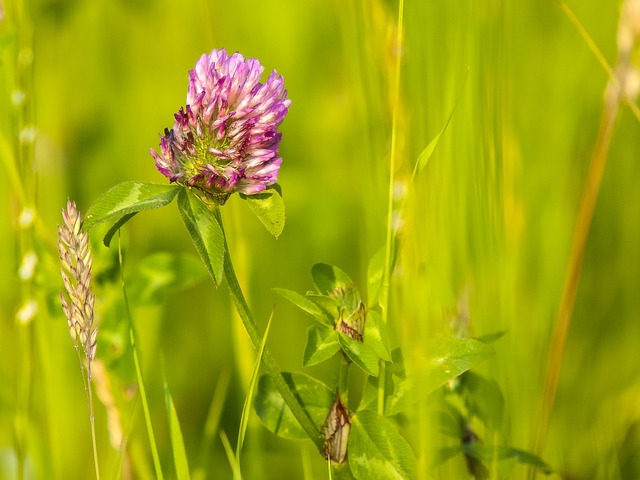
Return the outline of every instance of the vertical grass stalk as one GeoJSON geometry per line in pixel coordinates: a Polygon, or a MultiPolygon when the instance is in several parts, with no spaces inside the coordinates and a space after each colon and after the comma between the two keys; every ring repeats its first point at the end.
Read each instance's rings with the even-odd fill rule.
{"type": "MultiPolygon", "coordinates": [[[[387,325],[390,294],[392,251],[394,239],[393,219],[395,174],[397,151],[397,138],[401,69],[403,49],[403,34],[404,0],[398,0],[398,18],[395,47],[396,51],[396,60],[394,74],[394,80],[392,88],[392,123],[389,168],[387,227],[385,246],[385,264],[380,295],[380,302],[383,325],[387,325]]],[[[377,406],[378,414],[383,415],[384,409],[386,364],[381,359],[380,366],[378,388],[378,399],[377,406]]]]}
{"type": "MultiPolygon", "coordinates": [[[[619,46],[619,55],[615,73],[608,67],[604,58],[573,13],[565,4],[561,3],[562,8],[579,30],[600,62],[611,76],[606,88],[604,105],[597,137],[579,207],[563,289],[549,349],[541,404],[540,419],[534,442],[534,453],[541,454],[548,434],[549,424],[554,404],[576,296],[589,232],[600,188],[620,103],[623,98],[628,101],[625,81],[630,68],[630,55],[619,46]]],[[[532,468],[529,472],[529,479],[534,479],[538,471],[532,468]]],[[[625,20],[621,16],[621,23],[625,20]]]]}
{"type": "Polygon", "coordinates": [[[140,391],[140,396],[143,408],[148,436],[157,479],[162,480],[163,476],[157,447],[149,410],[147,400],[140,363],[137,351],[132,319],[125,285],[123,265],[123,259],[121,245],[119,236],[118,243],[118,252],[122,289],[125,305],[127,318],[129,325],[129,333],[136,373],[140,391]]]}

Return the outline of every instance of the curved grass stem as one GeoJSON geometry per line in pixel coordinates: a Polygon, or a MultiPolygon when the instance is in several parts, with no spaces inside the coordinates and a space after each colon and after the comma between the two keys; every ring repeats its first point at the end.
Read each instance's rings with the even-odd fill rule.
{"type": "MultiPolygon", "coordinates": [[[[534,453],[541,454],[545,443],[555,399],[576,296],[589,232],[600,188],[620,103],[622,89],[610,82],[607,92],[611,94],[616,89],[618,93],[607,95],[602,115],[597,139],[585,183],[574,230],[569,259],[560,302],[548,353],[541,406],[540,419],[534,443],[534,453]]],[[[530,468],[529,479],[534,479],[538,469],[530,468]]]]}
{"type": "MultiPolygon", "coordinates": [[[[262,355],[262,361],[270,377],[289,408],[309,437],[321,452],[324,444],[320,432],[300,403],[284,379],[276,362],[269,350],[265,345],[262,355]]],[[[224,273],[234,306],[256,351],[260,349],[262,338],[259,334],[254,320],[237,278],[229,252],[226,236],[224,236],[224,273]]],[[[218,204],[213,207],[213,212],[224,233],[222,216],[218,204]]]]}

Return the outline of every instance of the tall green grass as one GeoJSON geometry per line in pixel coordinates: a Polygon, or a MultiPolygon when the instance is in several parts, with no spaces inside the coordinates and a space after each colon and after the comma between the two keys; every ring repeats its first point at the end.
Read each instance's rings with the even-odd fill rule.
{"type": "MultiPolygon", "coordinates": [[[[398,3],[386,0],[235,2],[76,2],[5,0],[0,25],[0,226],[0,478],[93,478],[91,439],[77,361],[56,296],[61,287],[54,245],[59,212],[70,196],[84,212],[98,195],[115,183],[133,179],[161,183],[148,152],[185,98],[187,71],[202,53],[222,47],[254,57],[283,74],[293,104],[283,127],[281,183],[287,210],[287,226],[275,241],[234,197],[225,206],[226,229],[238,276],[262,332],[273,304],[272,286],[304,291],[312,287],[309,269],[317,261],[339,265],[365,290],[368,259],[385,244],[393,115],[396,111],[394,160],[395,208],[405,205],[399,226],[399,266],[391,280],[388,320],[393,346],[403,346],[408,369],[416,372],[425,361],[427,341],[452,335],[451,319],[467,316],[471,336],[505,332],[494,344],[496,354],[473,370],[496,382],[504,396],[505,422],[497,431],[477,427],[485,443],[501,442],[532,450],[541,421],[548,431],[538,453],[557,471],[552,478],[630,479],[640,476],[640,364],[636,355],[640,334],[640,259],[639,124],[629,107],[619,109],[586,247],[561,363],[553,408],[545,419],[541,411],[548,355],[562,296],[582,194],[595,145],[609,75],[559,2],[487,0],[404,1],[404,28],[398,33],[398,3]],[[425,168],[410,182],[416,159],[446,123],[457,101],[455,112],[425,168]],[[16,275],[27,252],[34,250],[39,258],[34,277],[22,282],[16,275]],[[38,304],[37,315],[27,325],[16,322],[16,313],[32,297],[38,304]],[[19,228],[24,206],[33,206],[37,219],[31,227],[19,228]],[[24,128],[36,125],[36,143],[24,142],[24,128]],[[394,95],[396,61],[400,60],[398,96],[394,95]],[[16,91],[24,92],[26,102],[15,104],[16,91]],[[24,63],[32,47],[33,64],[24,63]]],[[[173,207],[135,217],[123,232],[124,272],[161,471],[174,472],[174,450],[165,401],[165,381],[177,413],[192,478],[233,478],[219,431],[227,432],[229,446],[236,445],[255,355],[223,289],[216,290],[191,255],[194,251],[173,207]],[[164,355],[166,380],[158,365],[164,355]]],[[[119,445],[109,443],[114,425],[103,402],[96,400],[96,432],[104,478],[156,478],[139,395],[118,275],[116,250],[108,250],[94,237],[97,321],[102,321],[97,360],[104,362],[124,441],[119,445]]],[[[308,446],[285,441],[266,431],[253,416],[249,419],[242,456],[242,478],[327,478],[327,463],[308,446]]],[[[451,442],[438,433],[433,415],[441,401],[434,394],[405,413],[402,429],[418,457],[420,478],[466,478],[462,456],[431,470],[436,449],[451,442]]],[[[284,370],[300,371],[307,324],[296,309],[278,299],[269,334],[268,347],[284,370]]],[[[610,66],[616,65],[619,5],[588,0],[567,3],[610,66]]],[[[336,365],[308,368],[309,373],[332,382],[336,365]]],[[[511,478],[526,478],[527,468],[516,465],[511,478]]]]}

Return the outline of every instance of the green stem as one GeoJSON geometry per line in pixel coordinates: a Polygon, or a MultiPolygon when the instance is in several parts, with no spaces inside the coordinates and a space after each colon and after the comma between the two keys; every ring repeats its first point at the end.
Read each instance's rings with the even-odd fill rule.
{"type": "Polygon", "coordinates": [[[91,367],[91,363],[88,359],[87,372],[87,382],[89,403],[90,417],[92,444],[94,464],[96,476],[96,480],[100,480],[99,465],[98,461],[97,446],[96,434],[95,429],[94,408],[92,391],[91,384],[92,378],[91,367]]]}
{"type": "Polygon", "coordinates": [[[152,425],[142,374],[141,368],[137,351],[132,319],[125,285],[123,263],[123,259],[120,240],[119,237],[118,246],[118,250],[120,271],[123,295],[126,309],[126,313],[129,326],[130,339],[137,378],[139,386],[141,400],[143,408],[149,441],[157,479],[162,480],[163,478],[162,470],[152,425]]]}
{"type": "Polygon", "coordinates": [[[340,366],[338,385],[338,393],[341,398],[344,405],[348,407],[348,380],[349,368],[352,363],[343,356],[340,366]]]}
{"type": "MultiPolygon", "coordinates": [[[[267,372],[289,408],[295,417],[320,452],[323,447],[323,442],[319,431],[286,382],[268,348],[265,346],[262,356],[262,361],[266,368],[267,372]]],[[[224,273],[235,308],[242,321],[246,331],[255,349],[259,351],[262,338],[259,334],[247,303],[235,273],[229,252],[226,236],[224,238],[225,244],[224,273]]],[[[219,206],[214,205],[213,212],[224,233],[223,221],[219,206]]]]}
{"type": "MultiPolygon", "coordinates": [[[[390,153],[388,196],[387,231],[385,246],[385,264],[380,295],[381,312],[383,325],[387,325],[390,293],[389,294],[390,284],[392,256],[394,238],[393,225],[393,214],[395,174],[397,151],[397,136],[400,83],[403,31],[404,0],[399,0],[398,7],[398,21],[396,43],[396,61],[394,73],[393,91],[391,144],[390,153]]],[[[378,381],[378,412],[381,416],[384,411],[385,381],[378,381]]],[[[380,378],[384,380],[385,368],[385,362],[380,360],[380,378]]]]}

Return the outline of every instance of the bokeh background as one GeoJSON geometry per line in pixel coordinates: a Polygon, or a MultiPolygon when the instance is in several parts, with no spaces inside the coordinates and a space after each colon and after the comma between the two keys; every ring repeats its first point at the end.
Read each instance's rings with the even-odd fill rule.
{"type": "MultiPolygon", "coordinates": [[[[260,327],[264,327],[274,304],[273,286],[303,291],[312,288],[309,270],[317,261],[337,264],[365,289],[367,261],[383,244],[385,238],[392,110],[397,107],[396,191],[408,200],[400,222],[401,262],[395,277],[389,326],[394,346],[403,346],[410,365],[420,363],[428,339],[448,333],[452,311],[468,311],[472,335],[507,332],[495,345],[496,355],[478,369],[501,387],[509,420],[501,433],[510,445],[530,450],[537,427],[547,354],[560,299],[578,207],[598,129],[608,75],[557,1],[406,1],[403,48],[396,44],[398,3],[385,0],[156,1],[148,0],[5,0],[0,3],[0,153],[3,158],[0,191],[0,478],[15,478],[17,457],[25,455],[28,478],[91,478],[93,474],[88,416],[76,357],[57,300],[56,226],[67,197],[76,201],[83,212],[108,187],[128,179],[164,183],[148,152],[185,100],[188,71],[202,54],[221,47],[260,59],[267,72],[276,69],[284,76],[292,105],[283,128],[281,183],[287,210],[286,228],[280,239],[271,238],[240,200],[232,197],[223,210],[235,265],[260,327]],[[459,96],[459,105],[431,160],[412,186],[407,182],[419,153],[443,127],[459,96]],[[18,273],[29,250],[39,257],[34,276],[21,280],[18,273]],[[32,298],[38,303],[38,313],[25,324],[16,320],[17,311],[32,298]],[[392,87],[396,56],[402,55],[401,90],[396,104],[392,87]],[[37,213],[37,226],[19,227],[25,201],[37,213]]],[[[632,479],[640,477],[640,167],[640,125],[628,108],[620,111],[589,239],[547,442],[540,454],[556,471],[556,478],[632,479]]],[[[234,441],[254,355],[230,307],[225,286],[218,289],[185,257],[183,286],[144,300],[142,290],[163,274],[156,264],[147,281],[134,285],[150,255],[195,253],[174,205],[136,216],[121,233],[125,280],[132,282],[132,314],[139,338],[145,382],[164,470],[169,478],[173,473],[162,386],[162,364],[178,411],[192,470],[203,478],[232,478],[217,429],[234,441]],[[205,424],[212,406],[215,431],[207,433],[205,424]]],[[[135,394],[131,366],[121,359],[127,343],[117,319],[123,316],[117,269],[117,244],[107,250],[95,236],[97,317],[105,322],[97,356],[104,361],[128,446],[124,459],[109,443],[109,408],[97,402],[98,445],[105,477],[153,478],[153,470],[140,406],[135,394]]],[[[316,478],[326,478],[326,466],[310,444],[286,442],[268,432],[253,417],[243,462],[245,478],[302,478],[304,459],[316,478]]],[[[309,318],[278,300],[268,343],[284,370],[300,370],[309,318]]],[[[616,64],[620,2],[587,0],[568,2],[610,65],[616,64]]],[[[419,459],[422,478],[464,478],[464,461],[456,458],[432,472],[427,462],[438,443],[426,404],[406,413],[405,433],[419,459]]],[[[331,365],[306,371],[331,381],[334,372],[331,365]]],[[[517,467],[511,478],[524,478],[525,467],[517,467]]]]}

